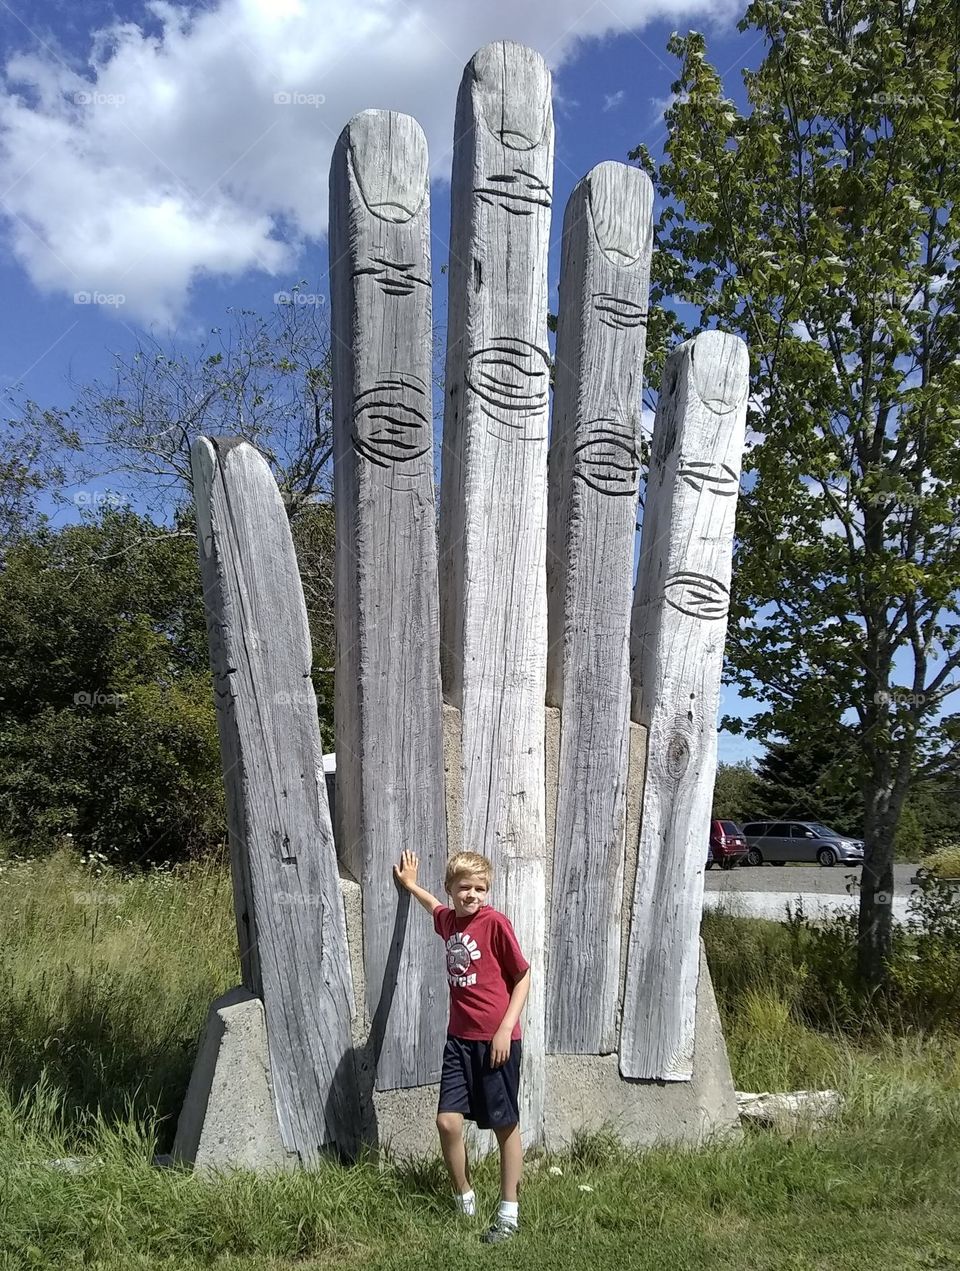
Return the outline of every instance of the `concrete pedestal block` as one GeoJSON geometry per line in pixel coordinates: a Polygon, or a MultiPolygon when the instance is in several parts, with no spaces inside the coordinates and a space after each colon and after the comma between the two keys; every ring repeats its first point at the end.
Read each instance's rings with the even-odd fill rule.
{"type": "Polygon", "coordinates": [[[620,1076],[618,1055],[547,1054],[546,1148],[555,1152],[568,1147],[578,1132],[612,1131],[624,1144],[643,1148],[657,1143],[695,1147],[715,1139],[738,1142],[741,1137],[735,1089],[704,949],[701,941],[692,1080],[686,1082],[626,1079],[620,1076]]]}
{"type": "Polygon", "coordinates": [[[298,1162],[298,1156],[283,1149],[269,1074],[266,1028],[262,1001],[247,990],[237,986],[213,1002],[181,1112],[171,1156],[173,1164],[191,1164],[198,1170],[241,1168],[260,1170],[293,1168],[298,1162]]]}

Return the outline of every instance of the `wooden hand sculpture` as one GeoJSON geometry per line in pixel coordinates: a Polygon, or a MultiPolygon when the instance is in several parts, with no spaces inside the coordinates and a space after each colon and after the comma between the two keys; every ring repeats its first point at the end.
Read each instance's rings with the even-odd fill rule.
{"type": "MultiPolygon", "coordinates": [[[[602,162],[576,186],[565,209],[556,358],[547,346],[548,260],[553,183],[551,78],[539,54],[509,42],[482,48],[466,67],[458,99],[454,146],[439,536],[434,485],[429,190],[426,140],[413,118],[382,110],[358,114],[339,136],[330,171],[330,240],[337,542],[337,856],[362,887],[365,1005],[378,1091],[422,1086],[438,1081],[448,993],[435,933],[393,883],[391,867],[404,847],[418,852],[424,886],[439,891],[448,854],[463,849],[488,855],[496,871],[491,901],[509,916],[532,970],[524,1030],[521,1127],[526,1146],[541,1141],[550,1054],[618,1055],[621,1077],[689,1081],[692,1066],[704,865],[716,758],[716,723],[747,388],[747,351],[739,339],[711,331],[676,349],[666,364],[654,432],[636,592],[632,586],[640,464],[640,411],[652,236],[652,185],[638,168],[602,162]]],[[[351,1084],[343,1075],[349,1045],[351,976],[319,750],[302,592],[291,613],[284,582],[292,551],[275,482],[253,448],[199,440],[194,456],[205,589],[217,597],[210,632],[229,799],[237,909],[246,984],[263,997],[283,1141],[309,1161],[323,1142],[352,1143],[351,1084]],[[276,694],[301,684],[305,703],[277,721],[255,686],[257,675],[276,694]]]]}

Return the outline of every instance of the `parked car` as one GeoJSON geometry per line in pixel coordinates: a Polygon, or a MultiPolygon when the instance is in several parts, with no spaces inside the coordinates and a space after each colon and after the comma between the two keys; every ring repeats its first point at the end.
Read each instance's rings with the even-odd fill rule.
{"type": "Polygon", "coordinates": [[[753,866],[768,862],[775,865],[783,865],[788,862],[817,862],[824,866],[832,866],[838,863],[861,864],[864,857],[864,844],[862,840],[843,835],[815,821],[791,821],[787,822],[748,822],[742,829],[748,845],[747,862],[753,866]]]}
{"type": "Polygon", "coordinates": [[[718,863],[722,869],[729,869],[745,860],[748,852],[748,846],[742,830],[735,822],[724,820],[711,820],[706,868],[709,869],[713,863],[718,863]]]}

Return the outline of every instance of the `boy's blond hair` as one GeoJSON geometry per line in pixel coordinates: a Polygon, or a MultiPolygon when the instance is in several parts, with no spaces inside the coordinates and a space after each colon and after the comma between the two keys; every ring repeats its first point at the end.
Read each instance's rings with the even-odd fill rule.
{"type": "Polygon", "coordinates": [[[491,861],[485,856],[472,852],[459,852],[450,856],[447,862],[444,883],[448,892],[458,878],[465,875],[474,875],[484,877],[489,892],[493,874],[493,867],[491,861]]]}

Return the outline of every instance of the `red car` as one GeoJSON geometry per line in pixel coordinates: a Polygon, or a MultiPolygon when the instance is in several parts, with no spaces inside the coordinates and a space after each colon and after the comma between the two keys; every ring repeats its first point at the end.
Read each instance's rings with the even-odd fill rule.
{"type": "Polygon", "coordinates": [[[712,864],[718,863],[722,869],[729,869],[745,860],[748,852],[748,845],[741,829],[736,823],[728,820],[713,820],[711,823],[706,868],[710,868],[712,864]]]}

